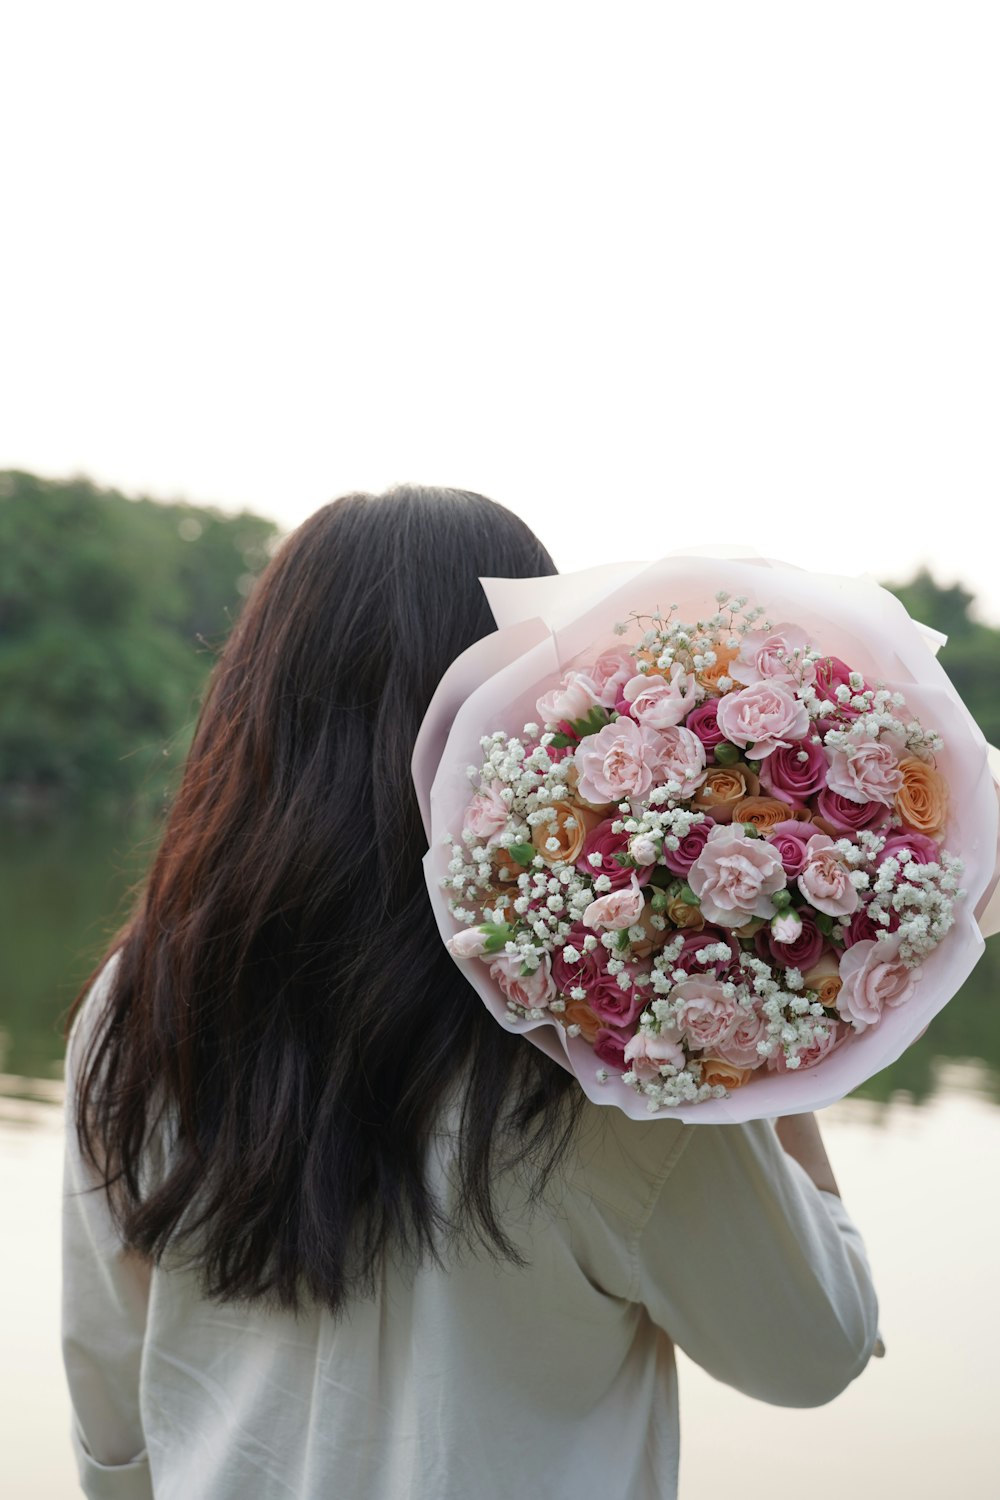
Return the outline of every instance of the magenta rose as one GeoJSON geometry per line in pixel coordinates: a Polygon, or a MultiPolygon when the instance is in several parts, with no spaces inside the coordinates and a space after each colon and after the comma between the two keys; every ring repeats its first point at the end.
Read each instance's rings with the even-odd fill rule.
{"type": "Polygon", "coordinates": [[[760,929],[753,940],[759,957],[782,967],[795,967],[805,972],[817,962],[824,949],[826,940],[808,909],[799,908],[797,913],[801,921],[801,929],[794,941],[787,943],[778,942],[768,925],[760,929]]]}
{"type": "Polygon", "coordinates": [[[672,873],[686,878],[693,862],[697,859],[704,847],[713,826],[712,822],[707,819],[691,827],[688,833],[678,840],[678,848],[674,850],[664,847],[662,853],[663,862],[672,873]]]}
{"type": "Polygon", "coordinates": [[[827,784],[830,790],[858,803],[876,801],[891,807],[895,797],[903,785],[903,776],[899,768],[897,755],[888,744],[872,740],[849,740],[846,744],[831,747],[827,784]]]}
{"type": "Polygon", "coordinates": [[[727,694],[719,701],[718,724],[727,740],[746,750],[749,757],[761,761],[776,750],[804,738],[809,731],[810,721],[806,706],[781,682],[759,681],[739,691],[727,694]]]}
{"type": "Polygon", "coordinates": [[[922,864],[939,863],[941,853],[939,845],[931,838],[916,831],[901,830],[887,834],[883,850],[878,857],[877,863],[880,864],[889,857],[899,858],[902,852],[907,849],[911,851],[915,861],[922,864]]]}
{"type": "Polygon", "coordinates": [[[617,1073],[626,1072],[628,1065],[625,1058],[625,1049],[633,1034],[627,1030],[620,1030],[614,1027],[604,1026],[598,1029],[593,1046],[594,1051],[599,1060],[606,1066],[617,1073]]]}
{"type": "Polygon", "coordinates": [[[690,1046],[703,1051],[716,1048],[729,1036],[735,1025],[737,1017],[737,1004],[734,998],[724,993],[724,985],[718,981],[706,978],[692,977],[674,986],[669,998],[678,1005],[675,1024],[690,1046]]]}
{"type": "Polygon", "coordinates": [[[635,870],[630,866],[624,866],[615,860],[615,854],[628,852],[630,840],[626,833],[613,833],[613,819],[609,818],[600,823],[588,834],[576,863],[576,869],[592,879],[604,874],[610,879],[612,889],[618,889],[629,884],[631,875],[635,872],[641,885],[649,878],[650,867],[635,870]],[[596,865],[591,862],[590,855],[600,855],[602,861],[596,865]]]}
{"type": "Polygon", "coordinates": [[[866,910],[862,905],[852,916],[847,928],[845,939],[845,948],[867,940],[877,940],[881,935],[894,932],[899,926],[899,915],[891,911],[888,928],[874,922],[869,916],[866,910]]]}
{"type": "Polygon", "coordinates": [[[805,862],[808,843],[815,831],[813,824],[792,820],[785,820],[773,826],[766,834],[767,840],[778,852],[787,876],[792,877],[798,875],[805,862]]]}
{"type": "Polygon", "coordinates": [[[631,719],[622,718],[582,740],[575,753],[575,762],[578,773],[578,793],[586,802],[594,804],[618,803],[626,799],[641,799],[662,776],[662,769],[667,749],[662,735],[656,731],[636,724],[631,719]]]}
{"type": "Polygon", "coordinates": [[[575,923],[568,933],[566,945],[557,949],[552,959],[552,973],[554,981],[560,993],[568,996],[571,989],[579,987],[588,992],[608,979],[607,968],[608,952],[599,941],[589,952],[584,947],[585,940],[595,935],[580,923],[575,923]],[[574,949],[579,957],[571,962],[566,956],[566,948],[574,949]]]}
{"type": "Polygon", "coordinates": [[[729,927],[742,927],[753,917],[769,917],[775,914],[771,896],[787,884],[780,855],[767,840],[748,836],[742,826],[715,824],[702,851],[688,872],[688,882],[697,897],[706,920],[729,927]]]}
{"type": "Polygon", "coordinates": [[[622,989],[614,976],[607,975],[602,982],[587,992],[586,1002],[597,1017],[608,1026],[630,1028],[637,1019],[643,1008],[645,1002],[643,994],[631,984],[627,990],[622,989]]]}
{"type": "Polygon", "coordinates": [[[740,951],[739,944],[732,934],[723,929],[707,925],[699,932],[684,932],[682,948],[672,965],[672,970],[683,970],[690,975],[709,973],[720,980],[725,976],[739,957],[740,951]],[[731,956],[727,959],[710,961],[706,964],[696,956],[708,947],[720,943],[728,944],[731,956]]]}
{"type": "Polygon", "coordinates": [[[714,697],[707,699],[700,705],[692,709],[685,722],[685,727],[699,738],[710,755],[715,747],[723,742],[725,738],[718,725],[718,709],[721,699],[714,697]]]}
{"type": "Polygon", "coordinates": [[[841,795],[827,787],[819,792],[815,800],[815,812],[840,834],[848,835],[864,830],[877,831],[890,821],[891,809],[885,803],[874,801],[859,802],[841,795]]]}
{"type": "Polygon", "coordinates": [[[839,686],[850,686],[851,668],[840,659],[834,656],[826,656],[815,663],[816,670],[815,687],[819,696],[836,704],[840,712],[852,717],[856,716],[859,711],[848,705],[840,704],[836,694],[839,686]]]}
{"type": "Polygon", "coordinates": [[[802,1070],[814,1066],[839,1047],[851,1033],[851,1029],[841,1021],[835,1021],[831,1018],[824,1023],[820,1036],[812,1043],[799,1049],[798,1055],[799,1063],[798,1068],[794,1070],[788,1068],[783,1049],[779,1047],[767,1060],[768,1069],[781,1073],[802,1070]]]}
{"type": "Polygon", "coordinates": [[[837,996],[836,1004],[839,1014],[858,1032],[878,1023],[885,1008],[903,1004],[912,997],[920,974],[903,963],[899,957],[900,940],[897,934],[875,942],[861,941],[846,950],[839,961],[842,986],[837,996]]]}
{"type": "Polygon", "coordinates": [[[829,761],[822,745],[811,739],[805,739],[777,749],[762,762],[759,773],[761,785],[770,795],[795,807],[804,807],[809,799],[825,787],[829,761]]]}

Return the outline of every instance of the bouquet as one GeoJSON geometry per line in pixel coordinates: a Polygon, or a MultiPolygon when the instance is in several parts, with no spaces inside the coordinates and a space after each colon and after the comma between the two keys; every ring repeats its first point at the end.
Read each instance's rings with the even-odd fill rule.
{"type": "MultiPolygon", "coordinates": [[[[830,582],[770,563],[677,560],[611,597],[571,660],[537,677],[538,646],[513,696],[509,666],[478,736],[462,809],[451,806],[433,853],[447,858],[430,873],[447,909],[446,944],[507,1024],[556,1044],[589,1093],[637,1110],[727,1119],[817,1107],[806,1074],[845,1091],[884,1063],[872,1041],[889,1032],[898,1053],[958,985],[934,960],[954,943],[956,923],[995,866],[996,799],[988,772],[969,787],[967,751],[978,733],[952,692],[930,694],[927,678],[944,677],[922,639],[915,675],[877,626],[887,613],[882,602],[863,635],[845,633],[843,598],[816,608],[830,582]]],[[[582,633],[564,627],[548,636],[555,645],[582,633]]]]}

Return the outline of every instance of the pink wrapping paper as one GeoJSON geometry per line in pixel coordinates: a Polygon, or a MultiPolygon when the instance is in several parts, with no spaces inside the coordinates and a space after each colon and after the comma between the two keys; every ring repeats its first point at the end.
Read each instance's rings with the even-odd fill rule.
{"type": "MultiPolygon", "coordinates": [[[[937,761],[951,788],[951,811],[944,847],[964,860],[966,898],[955,906],[955,926],[922,965],[915,996],[903,1007],[886,1011],[879,1025],[855,1037],[812,1069],[780,1074],[761,1071],[726,1098],[657,1111],[693,1123],[731,1123],[815,1110],[835,1102],[900,1056],[964,982],[984,951],[984,936],[1000,929],[1000,887],[998,883],[998,795],[1000,756],[989,746],[934,655],[945,638],[913,621],[899,602],[873,580],[816,573],[747,553],[702,549],[694,554],[671,554],[656,562],[615,564],[572,574],[528,580],[482,579],[499,630],[464,652],[447,671],[428,709],[413,755],[414,781],[430,845],[424,866],[431,901],[443,941],[458,931],[440,883],[450,857],[444,841],[449,833],[458,837],[473,789],[465,770],[481,762],[480,737],[499,728],[519,734],[525,722],[537,719],[536,700],[564,671],[623,641],[612,632],[615,621],[677,605],[683,619],[712,614],[719,588],[762,605],[771,619],[800,624],[823,650],[842,657],[854,669],[905,693],[911,711],[946,741],[937,761]]],[[[570,1038],[554,1020],[511,1020],[504,998],[480,960],[456,960],[500,1025],[525,1037],[575,1074],[589,1098],[601,1105],[617,1105],[633,1118],[650,1118],[646,1099],[612,1074],[599,1083],[599,1061],[583,1038],[570,1038]]]]}

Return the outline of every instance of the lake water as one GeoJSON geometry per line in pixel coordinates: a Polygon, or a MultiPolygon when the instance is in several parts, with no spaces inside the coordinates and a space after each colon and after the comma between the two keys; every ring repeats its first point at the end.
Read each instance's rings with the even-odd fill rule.
{"type": "MultiPolygon", "coordinates": [[[[994,1360],[1000,1337],[996,1244],[1000,1230],[995,1168],[1000,1156],[1000,940],[993,940],[974,978],[903,1059],[822,1117],[823,1131],[845,1200],[865,1237],[880,1296],[881,1326],[887,1350],[834,1404],[816,1410],[790,1411],[764,1406],[723,1387],[681,1357],[682,1500],[881,1500],[888,1491],[918,1500],[959,1492],[971,1500],[988,1500],[999,1493],[994,1434],[998,1387],[994,1360]]],[[[95,820],[54,831],[5,833],[0,874],[0,1235],[0,1428],[5,1495],[61,1500],[77,1493],[58,1338],[62,1016],[114,929],[125,889],[140,874],[150,844],[136,845],[142,831],[95,820]]]]}

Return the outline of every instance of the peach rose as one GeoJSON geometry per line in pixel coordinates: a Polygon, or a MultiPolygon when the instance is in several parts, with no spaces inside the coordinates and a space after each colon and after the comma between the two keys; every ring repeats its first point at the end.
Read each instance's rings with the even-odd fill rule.
{"type": "Polygon", "coordinates": [[[603,1023],[583,1000],[568,1000],[560,1018],[565,1026],[577,1025],[585,1041],[592,1045],[596,1039],[597,1035],[603,1023]]]}
{"type": "Polygon", "coordinates": [[[692,808],[709,814],[715,823],[731,823],[735,805],[746,798],[757,795],[759,791],[759,779],[749,768],[740,762],[730,766],[709,768],[704,781],[695,794],[691,802],[692,808]]]}
{"type": "Polygon", "coordinates": [[[806,989],[816,991],[819,1003],[830,1008],[834,1008],[843,982],[840,977],[838,961],[832,953],[826,953],[802,976],[806,989]]]}
{"type": "Polygon", "coordinates": [[[732,809],[732,821],[738,823],[749,823],[764,833],[781,823],[792,819],[794,815],[793,809],[786,803],[772,797],[760,796],[750,796],[740,800],[732,809]]]}
{"type": "Polygon", "coordinates": [[[554,825],[550,822],[543,822],[535,825],[532,832],[532,841],[537,851],[546,863],[553,865],[559,862],[574,863],[579,857],[588,835],[602,820],[603,815],[591,809],[582,807],[574,801],[562,801],[553,805],[556,821],[554,825]],[[556,839],[557,846],[554,850],[547,847],[551,839],[556,839]]]}
{"type": "Polygon", "coordinates": [[[895,809],[907,827],[934,838],[939,838],[944,834],[948,805],[948,788],[944,779],[934,766],[915,757],[906,757],[899,762],[899,769],[903,783],[895,798],[895,809]]]}
{"type": "Polygon", "coordinates": [[[734,1065],[719,1057],[713,1056],[701,1058],[702,1071],[700,1080],[711,1087],[720,1086],[730,1090],[744,1086],[754,1069],[734,1065]]]}
{"type": "Polygon", "coordinates": [[[715,643],[712,648],[716,656],[715,663],[696,672],[696,678],[700,685],[714,693],[721,693],[718,683],[720,677],[731,676],[729,669],[738,654],[738,648],[732,648],[720,643],[715,643]]]}
{"type": "Polygon", "coordinates": [[[684,901],[680,895],[672,895],[668,900],[664,914],[675,928],[695,932],[701,931],[705,925],[705,918],[698,906],[684,901]]]}

